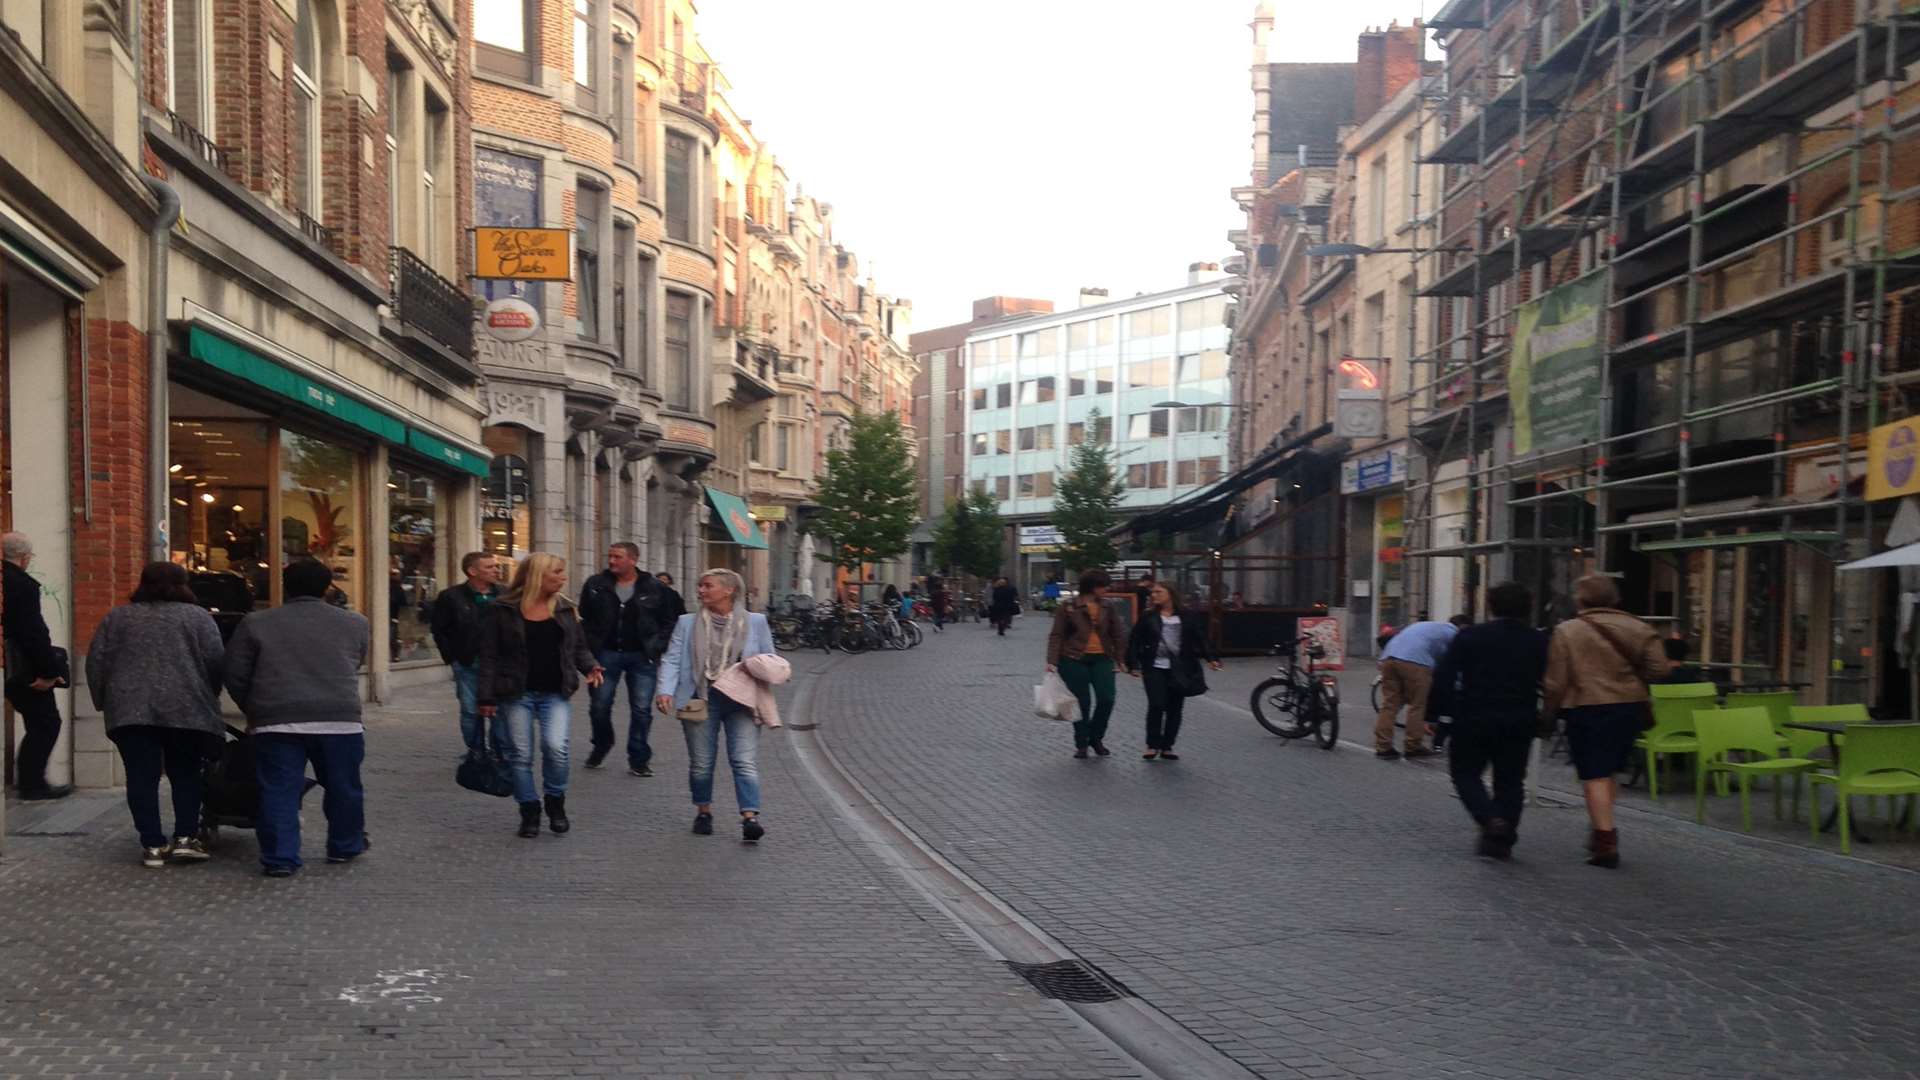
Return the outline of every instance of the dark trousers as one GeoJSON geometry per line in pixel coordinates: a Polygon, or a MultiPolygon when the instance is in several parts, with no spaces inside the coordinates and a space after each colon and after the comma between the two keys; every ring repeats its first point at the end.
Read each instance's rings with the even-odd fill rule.
{"type": "Polygon", "coordinates": [[[1173,750],[1182,723],[1185,697],[1170,686],[1169,671],[1149,666],[1142,675],[1149,705],[1146,717],[1146,745],[1149,750],[1173,750]]]}
{"type": "Polygon", "coordinates": [[[1449,769],[1452,781],[1461,802],[1476,822],[1483,824],[1495,817],[1503,819],[1516,831],[1524,804],[1524,784],[1533,735],[1526,725],[1489,726],[1456,721],[1449,744],[1449,769]],[[1492,771],[1492,793],[1488,791],[1483,774],[1490,764],[1492,771]]]}
{"type": "Polygon", "coordinates": [[[610,751],[617,735],[612,717],[615,697],[624,678],[628,696],[629,718],[626,750],[630,769],[642,769],[649,765],[653,752],[649,741],[653,710],[653,700],[657,676],[657,665],[645,653],[602,650],[595,655],[604,670],[604,680],[600,687],[589,691],[589,714],[592,748],[595,752],[610,751]]]}
{"type": "Polygon", "coordinates": [[[6,700],[22,718],[23,734],[16,758],[16,784],[21,791],[29,793],[47,788],[46,769],[54,750],[62,724],[62,720],[53,690],[35,690],[25,683],[5,689],[6,700]]]}
{"type": "Polygon", "coordinates": [[[256,747],[256,772],[262,795],[256,828],[263,866],[301,867],[299,814],[307,764],[312,763],[316,780],[324,789],[323,807],[328,827],[327,854],[333,856],[357,856],[365,848],[365,824],[360,770],[365,750],[364,734],[299,734],[267,733],[254,736],[256,747]]]}
{"type": "Polygon", "coordinates": [[[111,735],[121,757],[127,778],[127,803],[143,848],[162,847],[168,839],[160,813],[159,784],[163,773],[169,782],[174,816],[173,836],[180,839],[195,836],[199,832],[204,786],[204,769],[212,738],[205,733],[150,725],[135,725],[116,729],[111,735]]]}
{"type": "Polygon", "coordinates": [[[1114,702],[1115,686],[1115,669],[1112,659],[1104,655],[1091,655],[1078,660],[1062,658],[1057,665],[1058,673],[1070,692],[1074,694],[1079,708],[1079,718],[1072,724],[1076,749],[1104,740],[1114,702]]]}

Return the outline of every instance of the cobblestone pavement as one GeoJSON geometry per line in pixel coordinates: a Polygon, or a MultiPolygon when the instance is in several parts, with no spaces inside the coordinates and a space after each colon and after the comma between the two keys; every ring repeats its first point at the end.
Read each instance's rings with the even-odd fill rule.
{"type": "MultiPolygon", "coordinates": [[[[1191,704],[1177,764],[1141,761],[1143,695],[1124,677],[1107,759],[1073,760],[1066,726],[1032,717],[1030,687],[1041,667],[1045,624],[1028,617],[1004,640],[983,626],[956,626],[915,652],[846,658],[824,676],[812,704],[835,756],[921,837],[1020,912],[1263,1077],[1815,1077],[1855,1079],[1920,1076],[1920,983],[1908,976],[1920,959],[1914,912],[1920,881],[1909,873],[1639,813],[1622,820],[1623,868],[1610,873],[1581,863],[1585,815],[1571,803],[1529,810],[1517,859],[1504,865],[1471,857],[1468,826],[1437,762],[1381,762],[1354,750],[1326,751],[1266,735],[1244,710],[1252,663],[1219,680],[1219,693],[1191,704]]],[[[1347,737],[1365,740],[1364,678],[1347,691],[1347,737]]]]}
{"type": "MultiPolygon", "coordinates": [[[[318,794],[306,799],[306,870],[289,882],[260,878],[251,834],[226,832],[208,866],[142,869],[123,807],[105,807],[75,835],[32,835],[32,817],[16,803],[7,861],[0,865],[0,1077],[143,1074],[177,1077],[414,1077],[563,1076],[800,1078],[871,1077],[1093,1080],[1134,1075],[1106,1041],[1005,970],[844,831],[778,734],[763,741],[762,766],[769,836],[758,848],[739,844],[723,769],[716,837],[691,837],[680,733],[668,723],[652,780],[575,767],[570,836],[517,839],[514,804],[462,791],[451,783],[459,743],[448,690],[416,690],[371,718],[366,779],[373,851],[347,867],[323,864],[318,794]]],[[[584,695],[575,709],[575,753],[586,743],[584,695]]]]}

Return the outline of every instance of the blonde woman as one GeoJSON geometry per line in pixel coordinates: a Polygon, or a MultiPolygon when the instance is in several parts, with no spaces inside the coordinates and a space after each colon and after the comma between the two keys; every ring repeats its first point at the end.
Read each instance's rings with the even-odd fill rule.
{"type": "Polygon", "coordinates": [[[712,782],[720,732],[724,730],[744,842],[755,843],[763,837],[757,760],[758,726],[750,703],[735,702],[710,684],[747,657],[775,652],[766,615],[747,611],[739,602],[744,595],[744,582],[731,570],[713,569],[703,573],[697,584],[698,611],[678,617],[669,647],[660,664],[656,708],[663,714],[679,713],[688,749],[690,794],[697,811],[692,830],[697,835],[712,835],[712,782]]]}
{"type": "Polygon", "coordinates": [[[570,830],[565,801],[569,772],[570,697],[578,690],[583,675],[588,687],[599,687],[604,675],[587,644],[576,610],[563,593],[567,582],[566,561],[551,554],[533,553],[518,565],[507,593],[489,609],[481,627],[477,697],[479,714],[486,718],[503,708],[511,744],[510,755],[520,816],[519,837],[539,837],[543,805],[533,776],[533,748],[537,730],[541,751],[544,808],[550,829],[556,836],[570,830]]]}

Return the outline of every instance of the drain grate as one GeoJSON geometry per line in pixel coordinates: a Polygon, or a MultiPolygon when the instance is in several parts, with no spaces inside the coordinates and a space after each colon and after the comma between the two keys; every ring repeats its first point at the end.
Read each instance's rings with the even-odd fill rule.
{"type": "Polygon", "coordinates": [[[1055,962],[1035,964],[1006,961],[1008,967],[1034,987],[1042,996],[1052,999],[1078,1003],[1095,1003],[1112,1001],[1136,996],[1123,984],[1092,965],[1080,960],[1065,960],[1055,962]]]}

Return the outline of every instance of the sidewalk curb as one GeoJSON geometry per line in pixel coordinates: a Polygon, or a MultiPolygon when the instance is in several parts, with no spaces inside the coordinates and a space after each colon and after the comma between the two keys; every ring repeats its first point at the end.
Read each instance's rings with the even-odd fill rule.
{"type": "MultiPolygon", "coordinates": [[[[815,681],[832,673],[839,663],[834,657],[797,688],[790,712],[808,724],[793,724],[790,742],[796,758],[858,836],[914,889],[945,914],[993,960],[1005,963],[1078,962],[1098,973],[1099,968],[1025,918],[937,852],[890,811],[838,760],[810,713],[815,681]]],[[[1053,999],[1053,1003],[1080,1021],[1118,1057],[1137,1067],[1143,1076],[1157,1080],[1254,1080],[1257,1075],[1144,999],[1128,995],[1116,1001],[1089,1004],[1053,999]]]]}

